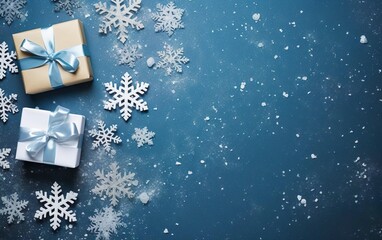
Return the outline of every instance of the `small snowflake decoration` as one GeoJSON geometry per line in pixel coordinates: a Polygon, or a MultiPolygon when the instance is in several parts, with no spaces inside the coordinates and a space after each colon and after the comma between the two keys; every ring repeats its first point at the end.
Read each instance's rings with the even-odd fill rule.
{"type": "Polygon", "coordinates": [[[64,10],[68,15],[73,16],[74,14],[75,9],[80,8],[81,6],[79,0],[51,0],[55,5],[54,11],[57,12],[64,10]]]}
{"type": "Polygon", "coordinates": [[[152,15],[152,19],[157,22],[156,23],[154,27],[156,32],[162,31],[167,33],[169,37],[173,34],[176,29],[181,29],[185,28],[181,20],[182,16],[184,12],[184,9],[177,8],[173,2],[171,2],[166,5],[163,5],[159,3],[157,5],[157,12],[152,15]]]}
{"type": "Polygon", "coordinates": [[[112,207],[104,207],[100,212],[97,208],[95,211],[95,215],[89,217],[91,224],[88,228],[88,231],[90,231],[97,234],[96,238],[97,240],[102,239],[109,240],[112,233],[116,234],[117,232],[117,228],[120,227],[124,227],[127,225],[122,222],[122,213],[119,211],[114,211],[112,207]]]}
{"type": "Polygon", "coordinates": [[[104,101],[104,109],[109,110],[116,109],[117,105],[121,108],[120,111],[122,117],[126,122],[131,116],[132,109],[134,106],[136,110],[143,111],[147,111],[148,109],[147,103],[141,99],[139,97],[147,92],[149,85],[148,83],[140,82],[142,83],[137,82],[135,89],[132,83],[132,77],[126,72],[122,78],[120,87],[117,87],[117,84],[110,82],[104,84],[107,92],[113,95],[113,98],[106,101],[104,101]]]}
{"type": "Polygon", "coordinates": [[[8,215],[7,220],[8,220],[8,224],[13,223],[17,218],[17,223],[21,223],[20,222],[25,220],[24,213],[23,215],[22,210],[26,208],[28,203],[29,202],[24,200],[20,201],[19,201],[17,193],[14,193],[9,196],[7,196],[1,197],[2,202],[6,206],[1,209],[0,210],[0,214],[3,215],[8,215]]]}
{"type": "Polygon", "coordinates": [[[42,203],[44,203],[44,207],[42,207],[35,213],[34,217],[40,219],[46,218],[49,213],[50,219],[50,225],[54,231],[60,226],[61,218],[63,217],[70,222],[77,222],[76,215],[72,210],[68,210],[71,204],[73,204],[76,199],[78,194],[72,191],[68,192],[65,197],[60,193],[62,192],[61,187],[58,183],[54,182],[51,188],[52,188],[51,193],[53,194],[48,197],[47,192],[43,192],[42,190],[35,192],[37,199],[42,203]]]}
{"type": "Polygon", "coordinates": [[[135,128],[135,132],[132,136],[132,139],[136,141],[138,147],[142,147],[144,144],[153,145],[153,140],[151,139],[155,136],[155,132],[149,131],[148,131],[147,127],[143,127],[145,128],[135,128]]]}
{"type": "Polygon", "coordinates": [[[11,149],[9,148],[2,148],[4,149],[0,149],[0,167],[4,169],[9,169],[10,167],[9,163],[6,159],[6,157],[8,157],[11,151],[11,149]]]}
{"type": "Polygon", "coordinates": [[[138,186],[138,181],[134,179],[135,173],[128,172],[128,174],[124,173],[123,175],[119,172],[119,168],[118,164],[114,162],[110,164],[110,170],[106,175],[103,169],[95,172],[96,177],[99,182],[92,191],[95,194],[101,196],[105,195],[110,198],[111,205],[116,206],[119,200],[118,199],[126,196],[130,198],[134,197],[134,194],[131,189],[132,186],[138,186]]]}
{"type": "Polygon", "coordinates": [[[101,33],[107,34],[108,32],[112,31],[112,27],[117,28],[117,35],[119,40],[123,43],[126,41],[128,32],[127,29],[130,26],[136,30],[140,30],[144,28],[144,26],[141,22],[137,20],[137,17],[133,17],[134,13],[135,13],[139,10],[141,6],[140,7],[141,0],[129,0],[128,6],[124,5],[124,0],[110,0],[115,5],[110,5],[110,8],[108,8],[106,3],[101,2],[94,4],[96,10],[100,15],[106,14],[102,19],[102,24],[100,24],[99,31],[101,33]]]}
{"type": "Polygon", "coordinates": [[[4,18],[8,25],[9,25],[17,18],[21,19],[21,20],[25,19],[25,14],[22,10],[27,2],[26,0],[0,0],[0,17],[4,18]]]}
{"type": "Polygon", "coordinates": [[[14,114],[18,112],[18,108],[17,107],[14,103],[17,99],[17,94],[12,94],[7,97],[5,94],[4,90],[0,88],[0,119],[5,123],[8,119],[8,112],[14,114]]]}
{"type": "Polygon", "coordinates": [[[6,42],[5,41],[0,44],[0,80],[1,80],[6,77],[6,72],[7,68],[11,73],[16,73],[18,72],[18,68],[14,61],[16,58],[16,54],[14,51],[8,52],[8,46],[6,42]]]}
{"type": "Polygon", "coordinates": [[[123,48],[119,48],[117,47],[116,49],[118,57],[118,63],[121,65],[127,64],[130,68],[134,68],[135,66],[135,62],[143,56],[140,52],[139,54],[140,45],[136,44],[129,46],[124,46],[123,48]]]}
{"type": "Polygon", "coordinates": [[[113,141],[116,145],[117,144],[123,141],[121,139],[119,136],[115,136],[115,132],[117,131],[117,126],[118,125],[114,124],[110,126],[112,127],[106,128],[106,124],[102,121],[98,121],[98,130],[96,129],[92,129],[88,131],[90,136],[94,138],[96,138],[95,139],[92,144],[92,148],[93,150],[101,146],[102,145],[106,152],[110,152],[111,148],[111,144],[113,141]]]}
{"type": "Polygon", "coordinates": [[[158,51],[157,53],[161,60],[156,64],[156,68],[161,68],[165,70],[166,71],[166,75],[171,75],[172,72],[175,71],[179,73],[183,72],[182,71],[182,64],[185,64],[189,62],[189,59],[184,56],[184,52],[183,48],[181,48],[174,50],[170,45],[166,44],[164,46],[164,51],[158,51]]]}

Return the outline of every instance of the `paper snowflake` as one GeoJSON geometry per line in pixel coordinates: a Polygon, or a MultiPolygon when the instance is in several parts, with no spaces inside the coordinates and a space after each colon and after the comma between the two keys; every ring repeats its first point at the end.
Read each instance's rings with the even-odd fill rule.
{"type": "Polygon", "coordinates": [[[18,72],[18,68],[14,61],[16,58],[16,54],[14,51],[8,52],[8,46],[6,42],[5,41],[0,44],[0,80],[4,78],[5,78],[7,69],[12,73],[16,73],[18,72]]]}
{"type": "Polygon", "coordinates": [[[119,211],[114,211],[112,207],[104,207],[100,212],[97,208],[95,211],[95,215],[88,218],[91,220],[91,225],[89,226],[87,230],[97,234],[96,238],[97,240],[102,239],[109,240],[112,233],[116,234],[117,232],[117,228],[120,227],[124,227],[127,225],[122,222],[122,213],[119,211]]]}
{"type": "Polygon", "coordinates": [[[183,72],[182,71],[182,64],[185,64],[189,62],[189,59],[184,56],[184,52],[183,48],[181,48],[174,50],[172,46],[165,44],[164,47],[164,51],[158,51],[157,53],[161,60],[156,64],[156,68],[161,68],[165,70],[166,71],[166,75],[170,75],[174,71],[173,70],[179,73],[183,72]]]}
{"type": "Polygon", "coordinates": [[[137,142],[137,146],[140,147],[144,145],[144,144],[153,145],[153,140],[151,139],[155,136],[155,132],[149,131],[148,131],[147,127],[143,127],[145,128],[135,128],[135,132],[132,136],[132,139],[136,141],[137,142]]]}
{"type": "Polygon", "coordinates": [[[126,196],[130,198],[134,197],[134,193],[132,192],[131,187],[138,185],[138,181],[134,179],[135,173],[128,172],[128,174],[124,173],[123,175],[119,172],[119,168],[118,164],[114,162],[110,164],[110,170],[106,175],[103,169],[95,172],[96,177],[99,182],[92,191],[95,194],[101,196],[105,195],[110,198],[111,205],[115,206],[118,202],[118,199],[126,196]]]}
{"type": "Polygon", "coordinates": [[[6,159],[6,157],[8,157],[11,151],[11,149],[9,148],[2,148],[4,149],[0,149],[0,167],[4,169],[9,169],[10,167],[9,163],[6,159]]]}
{"type": "Polygon", "coordinates": [[[0,0],[0,17],[4,18],[8,25],[9,25],[17,18],[21,19],[21,20],[25,19],[25,14],[22,10],[27,2],[26,0],[0,0]]]}
{"type": "Polygon", "coordinates": [[[110,5],[110,8],[108,8],[106,3],[101,2],[94,4],[97,12],[102,15],[106,14],[102,19],[102,23],[100,24],[99,31],[101,33],[107,34],[108,32],[112,31],[112,27],[117,28],[117,35],[119,40],[123,43],[126,41],[128,32],[127,29],[130,26],[136,30],[140,30],[144,28],[144,24],[136,19],[138,18],[132,16],[139,10],[141,6],[140,7],[141,0],[129,0],[128,6],[124,5],[124,0],[110,0],[115,5],[110,5]]]}
{"type": "Polygon", "coordinates": [[[112,127],[106,128],[106,124],[102,121],[98,121],[98,130],[96,129],[92,129],[88,131],[91,137],[95,138],[97,139],[93,140],[92,147],[93,150],[101,146],[101,144],[107,153],[111,150],[111,144],[113,141],[116,145],[117,144],[123,141],[121,139],[119,136],[115,136],[115,132],[117,131],[117,126],[118,125],[114,124],[110,126],[112,127]]]}
{"type": "Polygon", "coordinates": [[[17,223],[21,223],[20,222],[25,220],[24,213],[23,215],[22,210],[26,208],[28,203],[29,202],[24,200],[20,201],[19,201],[17,193],[14,193],[9,196],[7,196],[1,197],[2,202],[6,206],[1,209],[0,210],[0,214],[3,215],[8,215],[7,220],[8,220],[8,224],[13,223],[17,218],[17,223]]]}
{"type": "Polygon", "coordinates": [[[48,213],[50,217],[50,225],[54,231],[60,226],[61,221],[60,217],[63,217],[70,222],[77,222],[76,215],[72,210],[68,210],[71,204],[73,204],[76,199],[78,194],[72,191],[68,192],[65,197],[61,193],[61,186],[55,181],[51,188],[52,188],[51,193],[53,194],[48,197],[47,192],[43,192],[42,190],[35,192],[37,199],[42,203],[44,203],[44,207],[42,207],[38,210],[36,212],[34,216],[35,218],[42,219],[47,217],[48,213]]]}
{"type": "Polygon", "coordinates": [[[80,8],[81,6],[79,0],[51,0],[55,5],[54,11],[57,12],[64,10],[68,15],[73,16],[75,9],[80,8]]]}
{"type": "Polygon", "coordinates": [[[171,2],[166,5],[163,5],[159,3],[157,5],[157,12],[152,15],[152,19],[156,22],[154,27],[156,32],[162,31],[167,33],[169,37],[173,34],[176,29],[181,29],[185,28],[181,20],[182,16],[184,12],[184,9],[177,8],[173,2],[171,2]]]}
{"type": "Polygon", "coordinates": [[[121,65],[125,64],[129,66],[130,68],[134,68],[135,66],[135,62],[143,56],[142,54],[138,52],[140,48],[140,45],[136,44],[129,46],[125,46],[122,48],[116,48],[117,53],[118,57],[118,63],[121,65]]]}
{"type": "Polygon", "coordinates": [[[131,116],[132,108],[135,107],[135,109],[140,111],[144,111],[148,110],[147,102],[146,102],[139,98],[139,97],[147,92],[149,85],[148,83],[140,82],[142,83],[137,82],[135,89],[132,83],[132,77],[126,72],[122,78],[120,87],[117,87],[117,84],[110,82],[104,84],[107,92],[113,95],[113,98],[106,101],[104,101],[104,109],[109,110],[116,109],[117,105],[121,108],[120,111],[122,117],[126,122],[131,116]]]}
{"type": "Polygon", "coordinates": [[[17,94],[12,94],[7,97],[5,94],[4,90],[0,88],[0,119],[5,123],[8,119],[8,112],[10,112],[13,114],[14,114],[19,111],[18,110],[17,106],[13,102],[17,100],[17,94]]]}

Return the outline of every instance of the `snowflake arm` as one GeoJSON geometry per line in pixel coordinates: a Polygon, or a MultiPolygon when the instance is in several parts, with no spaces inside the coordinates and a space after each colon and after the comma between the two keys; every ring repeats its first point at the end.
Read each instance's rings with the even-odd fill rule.
{"type": "Polygon", "coordinates": [[[135,67],[135,63],[138,59],[142,58],[142,54],[137,51],[140,49],[140,45],[136,44],[134,45],[129,46],[125,46],[122,48],[118,48],[116,49],[120,65],[126,64],[127,65],[131,68],[133,68],[135,67]]]}
{"type": "Polygon", "coordinates": [[[23,200],[21,201],[18,200],[18,193],[14,193],[9,196],[2,197],[1,199],[3,203],[5,206],[4,208],[0,209],[0,214],[3,215],[8,215],[7,220],[8,220],[8,224],[13,223],[17,218],[17,223],[21,223],[20,222],[25,220],[25,216],[21,211],[27,207],[28,201],[23,200]]]}
{"type": "Polygon", "coordinates": [[[126,196],[131,199],[134,195],[131,189],[132,186],[138,186],[138,181],[134,179],[135,174],[129,172],[128,174],[124,173],[123,175],[119,172],[119,168],[118,164],[114,162],[110,164],[110,171],[105,174],[103,170],[98,170],[94,173],[98,181],[97,185],[91,190],[95,194],[101,196],[105,195],[110,198],[111,205],[115,206],[118,204],[119,198],[126,196]]]}
{"type": "Polygon", "coordinates": [[[64,217],[64,219],[70,221],[68,222],[73,222],[77,221],[76,215],[72,210],[68,210],[69,204],[73,204],[76,199],[78,194],[72,191],[68,192],[65,197],[61,194],[62,190],[60,185],[55,182],[54,183],[51,188],[52,188],[51,193],[53,194],[48,197],[47,192],[43,192],[42,190],[35,192],[37,199],[42,203],[44,203],[44,207],[42,207],[35,213],[34,217],[40,219],[46,218],[49,213],[50,219],[50,225],[54,231],[60,226],[61,221],[60,217],[64,217]]]}
{"type": "Polygon", "coordinates": [[[174,70],[179,73],[183,72],[182,71],[182,64],[187,64],[190,60],[184,56],[184,52],[183,48],[181,48],[174,50],[172,46],[165,44],[164,47],[164,51],[158,51],[157,53],[161,60],[157,63],[156,68],[161,68],[165,70],[166,71],[166,75],[171,75],[171,74],[174,70]]]}
{"type": "Polygon", "coordinates": [[[98,130],[95,129],[89,130],[89,135],[94,138],[94,137],[97,138],[93,141],[92,146],[93,150],[101,146],[101,144],[107,153],[111,150],[111,144],[112,142],[116,144],[122,142],[121,138],[118,136],[114,135],[117,130],[117,126],[116,124],[112,125],[111,126],[110,128],[106,128],[106,124],[102,121],[98,121],[98,130]]]}
{"type": "Polygon", "coordinates": [[[53,3],[54,1],[55,6],[54,11],[56,12],[60,12],[58,11],[64,10],[68,15],[73,16],[74,14],[74,10],[81,7],[79,0],[52,0],[53,3]]]}
{"type": "Polygon", "coordinates": [[[8,25],[9,25],[13,22],[15,18],[24,19],[25,19],[25,14],[22,10],[27,2],[26,0],[0,0],[0,17],[4,18],[8,25]]]}
{"type": "Polygon", "coordinates": [[[120,87],[117,87],[117,84],[110,82],[104,84],[107,92],[114,97],[104,102],[104,109],[109,110],[116,109],[118,104],[118,107],[120,107],[120,112],[122,117],[126,122],[131,116],[132,108],[134,107],[140,111],[144,111],[148,110],[147,102],[143,101],[139,96],[146,93],[150,84],[142,82],[141,83],[137,82],[135,88],[132,84],[132,77],[126,72],[122,78],[120,87]]]}
{"type": "Polygon", "coordinates": [[[127,7],[124,3],[123,4],[124,0],[110,0],[115,5],[111,5],[109,9],[106,3],[101,2],[94,4],[96,11],[97,12],[102,15],[107,14],[103,18],[99,28],[99,32],[106,34],[112,30],[112,27],[117,28],[117,35],[119,40],[123,43],[126,41],[128,32],[127,29],[130,26],[135,29],[140,30],[144,28],[144,26],[141,22],[137,20],[137,17],[133,17],[133,14],[137,12],[140,8],[141,0],[129,0],[129,4],[127,7]]]}
{"type": "Polygon", "coordinates": [[[113,234],[117,233],[117,228],[120,227],[124,227],[127,225],[122,222],[122,220],[121,222],[122,214],[119,210],[118,212],[114,211],[112,207],[104,207],[101,212],[97,209],[95,210],[95,214],[94,216],[90,216],[89,219],[91,223],[87,230],[93,232],[97,234],[96,238],[97,240],[102,239],[109,240],[112,233],[113,234]]]}
{"type": "Polygon", "coordinates": [[[170,36],[173,34],[176,29],[183,29],[184,25],[181,20],[182,16],[184,12],[184,9],[177,8],[173,2],[171,2],[166,5],[163,5],[159,3],[157,5],[157,12],[152,15],[152,19],[156,22],[154,28],[155,26],[155,32],[157,32],[161,31],[165,32],[170,36]]]}
{"type": "Polygon", "coordinates": [[[132,139],[136,141],[138,147],[142,147],[145,144],[152,145],[154,144],[152,139],[155,135],[155,132],[149,131],[148,131],[147,127],[145,127],[141,129],[139,128],[135,128],[135,132],[132,136],[132,139]]]}
{"type": "Polygon", "coordinates": [[[18,72],[18,68],[14,61],[16,58],[16,54],[14,51],[8,52],[8,46],[6,42],[5,41],[0,44],[0,80],[4,78],[5,78],[7,69],[12,73],[16,73],[18,72]]]}
{"type": "Polygon", "coordinates": [[[4,149],[0,149],[0,167],[4,169],[8,169],[10,168],[9,161],[6,160],[6,157],[8,157],[11,151],[11,148],[2,148],[4,149]]]}
{"type": "Polygon", "coordinates": [[[0,87],[0,119],[5,123],[8,119],[8,112],[10,112],[13,114],[14,114],[19,111],[18,110],[17,106],[13,102],[17,100],[17,94],[12,94],[8,96],[6,96],[4,90],[3,91],[0,87]]]}

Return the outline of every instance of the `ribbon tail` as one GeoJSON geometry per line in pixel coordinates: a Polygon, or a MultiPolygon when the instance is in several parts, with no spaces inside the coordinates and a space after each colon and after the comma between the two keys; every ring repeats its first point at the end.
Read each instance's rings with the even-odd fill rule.
{"type": "Polygon", "coordinates": [[[54,89],[57,89],[63,87],[63,83],[62,80],[57,63],[55,61],[51,61],[50,65],[49,66],[49,75],[51,87],[54,89]]]}
{"type": "Polygon", "coordinates": [[[43,153],[43,162],[48,163],[54,164],[55,163],[56,153],[56,144],[53,140],[49,140],[48,143],[47,143],[43,153]]]}
{"type": "Polygon", "coordinates": [[[28,154],[31,158],[35,159],[39,153],[47,144],[47,142],[46,137],[42,137],[40,141],[35,141],[26,146],[26,150],[28,154]]]}

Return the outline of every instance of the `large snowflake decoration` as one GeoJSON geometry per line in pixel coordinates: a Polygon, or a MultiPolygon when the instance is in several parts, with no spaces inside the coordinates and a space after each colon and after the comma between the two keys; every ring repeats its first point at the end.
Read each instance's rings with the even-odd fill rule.
{"type": "Polygon", "coordinates": [[[7,69],[12,73],[16,73],[18,72],[18,68],[16,64],[14,63],[14,59],[16,59],[16,54],[14,51],[8,52],[8,46],[6,42],[5,41],[0,44],[0,80],[4,78],[5,78],[7,69]]]}
{"type": "Polygon", "coordinates": [[[156,64],[156,68],[161,68],[165,70],[166,71],[166,75],[171,75],[172,72],[175,71],[179,73],[183,72],[182,71],[182,64],[185,64],[189,62],[189,59],[184,56],[184,52],[183,48],[175,49],[175,51],[171,45],[165,44],[164,47],[164,51],[158,51],[157,53],[161,60],[156,64]]]}
{"type": "Polygon", "coordinates": [[[27,2],[26,0],[0,0],[0,17],[4,18],[8,25],[9,25],[17,18],[21,19],[25,19],[25,14],[22,10],[27,2]]]}
{"type": "Polygon", "coordinates": [[[184,9],[177,8],[173,2],[171,2],[166,5],[163,5],[159,3],[157,5],[157,12],[152,15],[152,19],[157,22],[156,23],[154,27],[156,32],[163,31],[163,32],[167,32],[168,36],[172,35],[176,29],[180,29],[184,28],[184,26],[181,20],[182,16],[184,12],[184,9]]]}
{"type": "Polygon", "coordinates": [[[106,101],[104,101],[104,109],[109,110],[116,109],[117,105],[121,108],[120,111],[122,117],[126,122],[131,116],[132,108],[135,107],[135,109],[140,111],[144,111],[148,110],[147,102],[146,102],[139,98],[141,94],[142,96],[148,90],[149,84],[142,82],[141,83],[137,82],[135,88],[132,84],[132,77],[126,72],[122,78],[120,87],[117,87],[117,84],[110,82],[104,84],[107,92],[113,95],[113,98],[106,101]]]}
{"type": "Polygon", "coordinates": [[[145,144],[152,145],[154,144],[152,139],[155,135],[155,132],[149,131],[148,131],[147,127],[143,127],[145,128],[135,128],[135,132],[132,136],[132,139],[136,141],[138,147],[142,147],[145,144]]]}
{"type": "Polygon", "coordinates": [[[6,159],[6,157],[8,157],[11,151],[11,149],[9,148],[2,148],[4,149],[0,149],[0,167],[4,169],[9,169],[10,167],[9,163],[6,159]]]}
{"type": "Polygon", "coordinates": [[[100,25],[99,32],[106,34],[111,31],[112,31],[112,27],[117,28],[117,35],[119,40],[123,43],[126,41],[128,32],[127,30],[128,26],[130,26],[135,29],[140,30],[144,28],[144,26],[141,22],[137,20],[137,17],[133,17],[134,13],[136,13],[140,8],[141,0],[129,0],[128,6],[124,5],[124,0],[110,0],[115,5],[110,5],[110,8],[108,8],[106,3],[101,2],[94,4],[97,12],[102,15],[107,14],[102,18],[102,22],[100,25]]]}
{"type": "Polygon", "coordinates": [[[97,234],[96,239],[98,240],[102,239],[109,240],[112,233],[116,234],[117,232],[117,228],[120,227],[124,227],[127,225],[122,222],[122,214],[119,210],[118,212],[114,211],[112,207],[104,207],[100,212],[97,208],[95,211],[95,215],[88,218],[91,220],[91,224],[88,228],[88,231],[90,231],[97,234]]]}
{"type": "Polygon", "coordinates": [[[104,194],[110,198],[111,205],[115,206],[118,202],[118,199],[126,196],[130,198],[134,197],[134,194],[131,189],[132,186],[138,186],[138,181],[134,179],[135,173],[128,172],[128,174],[124,173],[123,175],[119,172],[119,168],[118,164],[114,162],[110,164],[110,170],[106,175],[103,169],[95,172],[96,177],[99,182],[92,191],[93,193],[102,197],[104,194]]]}
{"type": "Polygon", "coordinates": [[[136,44],[129,46],[124,46],[123,48],[119,48],[117,47],[116,49],[118,57],[118,63],[121,65],[125,64],[129,66],[130,68],[134,68],[135,66],[135,62],[143,56],[139,51],[140,47],[140,45],[136,44]]]}
{"type": "Polygon", "coordinates": [[[58,12],[62,10],[64,10],[68,15],[73,16],[75,9],[82,7],[81,6],[79,0],[51,0],[55,5],[54,11],[58,12]]]}
{"type": "Polygon", "coordinates": [[[13,102],[17,100],[17,94],[12,94],[8,96],[6,96],[4,90],[0,88],[0,119],[5,123],[8,119],[8,112],[10,112],[13,114],[14,114],[19,111],[18,110],[17,106],[13,102]]]}
{"type": "Polygon", "coordinates": [[[22,210],[26,208],[28,203],[29,202],[24,200],[20,201],[19,201],[17,193],[14,193],[9,196],[7,196],[1,197],[2,202],[6,206],[1,209],[0,210],[0,214],[3,215],[8,215],[7,219],[9,224],[14,222],[17,218],[17,223],[21,223],[20,222],[25,220],[24,213],[23,215],[22,210]]]}
{"type": "Polygon", "coordinates": [[[106,124],[102,121],[98,121],[98,130],[96,129],[92,129],[88,131],[91,137],[95,137],[95,139],[92,144],[92,149],[96,149],[102,145],[106,152],[109,152],[111,149],[111,144],[113,141],[116,145],[117,144],[123,141],[121,139],[119,136],[115,136],[115,132],[117,131],[117,126],[118,125],[114,124],[110,126],[112,127],[106,128],[106,124]]]}
{"type": "Polygon", "coordinates": [[[38,200],[42,203],[44,203],[44,207],[42,207],[35,213],[34,217],[40,219],[46,218],[49,213],[50,219],[50,225],[54,231],[60,226],[61,218],[63,217],[70,222],[77,222],[76,215],[73,211],[68,209],[74,202],[77,198],[78,193],[71,191],[67,193],[65,197],[61,193],[61,186],[55,181],[51,188],[52,188],[51,193],[53,194],[48,197],[47,192],[43,192],[42,190],[35,192],[38,200]]]}

